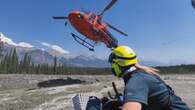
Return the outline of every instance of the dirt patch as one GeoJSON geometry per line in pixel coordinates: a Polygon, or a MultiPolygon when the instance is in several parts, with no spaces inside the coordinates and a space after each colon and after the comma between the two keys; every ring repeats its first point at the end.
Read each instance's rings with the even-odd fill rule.
{"type": "Polygon", "coordinates": [[[68,79],[54,79],[46,81],[40,82],[36,85],[40,88],[53,87],[62,86],[75,84],[79,84],[86,83],[86,81],[83,81],[79,79],[73,79],[69,77],[66,78],[68,79]]]}

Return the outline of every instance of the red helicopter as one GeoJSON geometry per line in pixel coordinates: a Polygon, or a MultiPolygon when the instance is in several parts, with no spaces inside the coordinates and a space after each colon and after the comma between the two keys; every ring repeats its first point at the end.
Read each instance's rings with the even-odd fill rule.
{"type": "MultiPolygon", "coordinates": [[[[82,38],[78,36],[73,33],[71,33],[72,37],[80,44],[86,47],[91,51],[94,51],[94,48],[97,43],[98,45],[98,42],[103,42],[107,47],[112,49],[116,47],[117,47],[118,43],[117,39],[108,31],[107,27],[109,27],[112,29],[125,36],[129,36],[127,34],[114,27],[108,23],[102,21],[102,17],[104,13],[112,7],[117,1],[118,0],[112,0],[104,9],[99,15],[97,15],[94,13],[90,12],[78,11],[74,11],[69,14],[68,17],[61,16],[55,17],[52,18],[57,19],[68,20],[75,29],[83,35],[86,37],[84,38],[82,38]],[[93,42],[88,42],[87,39],[88,39],[93,42]]],[[[67,24],[67,20],[65,23],[65,27],[67,24]]]]}

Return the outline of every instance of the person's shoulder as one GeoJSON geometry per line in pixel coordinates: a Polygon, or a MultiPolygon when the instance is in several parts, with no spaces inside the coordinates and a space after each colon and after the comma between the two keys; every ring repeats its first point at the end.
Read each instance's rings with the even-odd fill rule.
{"type": "Polygon", "coordinates": [[[154,76],[149,73],[141,72],[138,71],[131,76],[133,77],[131,78],[136,79],[148,80],[151,79],[149,80],[154,79],[152,80],[156,79],[154,76]]]}
{"type": "Polygon", "coordinates": [[[136,81],[141,81],[145,80],[145,79],[147,76],[147,74],[143,72],[136,71],[136,72],[132,74],[130,80],[133,81],[131,80],[136,81]]]}
{"type": "Polygon", "coordinates": [[[132,74],[132,78],[140,78],[149,77],[151,75],[148,75],[148,73],[137,71],[136,72],[132,74]]]}
{"type": "Polygon", "coordinates": [[[149,84],[158,83],[163,81],[159,80],[160,78],[161,77],[157,78],[159,77],[153,75],[149,73],[142,72],[138,72],[133,75],[132,76],[133,81],[134,80],[138,80],[146,83],[147,82],[149,84]]]}
{"type": "Polygon", "coordinates": [[[133,73],[131,77],[127,82],[126,85],[127,87],[125,88],[130,88],[134,90],[137,88],[138,89],[137,85],[138,86],[140,87],[138,88],[145,88],[146,87],[147,88],[149,84],[148,81],[149,80],[145,78],[148,77],[144,75],[146,74],[141,72],[135,72],[137,73],[133,73]]]}

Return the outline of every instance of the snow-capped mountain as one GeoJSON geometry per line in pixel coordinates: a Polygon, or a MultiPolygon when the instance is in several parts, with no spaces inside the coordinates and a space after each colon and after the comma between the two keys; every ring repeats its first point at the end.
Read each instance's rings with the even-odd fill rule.
{"type": "MultiPolygon", "coordinates": [[[[31,57],[33,63],[38,64],[53,64],[54,60],[54,57],[57,57],[59,62],[59,63],[64,64],[68,66],[87,67],[109,67],[107,60],[103,60],[95,57],[94,56],[78,55],[77,56],[73,55],[69,52],[57,45],[54,45],[44,42],[37,41],[44,47],[42,48],[41,48],[26,42],[21,42],[17,43],[8,37],[7,37],[2,33],[0,31],[0,42],[4,44],[4,52],[3,50],[4,55],[10,52],[12,50],[10,49],[16,48],[18,53],[19,59],[22,59],[25,53],[28,52],[31,57]]],[[[168,64],[162,63],[157,61],[143,60],[139,62],[142,64],[152,66],[161,66],[170,65],[168,64]]]]}
{"type": "Polygon", "coordinates": [[[0,41],[4,43],[5,44],[9,44],[7,45],[18,47],[29,48],[33,48],[34,46],[28,43],[24,42],[14,43],[16,42],[12,41],[13,40],[7,37],[2,33],[0,31],[0,41]]]}
{"type": "Polygon", "coordinates": [[[74,56],[70,54],[70,53],[59,46],[50,44],[45,42],[40,42],[42,45],[46,47],[47,48],[38,48],[38,47],[26,42],[21,42],[17,43],[8,37],[7,37],[2,33],[0,31],[0,42],[3,43],[3,47],[4,47],[3,53],[4,55],[10,52],[12,50],[10,49],[16,48],[19,58],[20,59],[22,59],[25,53],[28,53],[31,57],[33,63],[36,64],[53,64],[55,55],[58,59],[59,63],[65,64],[68,66],[87,67],[107,67],[108,65],[107,61],[105,60],[100,59],[93,56],[88,57],[83,55],[74,56]]]}

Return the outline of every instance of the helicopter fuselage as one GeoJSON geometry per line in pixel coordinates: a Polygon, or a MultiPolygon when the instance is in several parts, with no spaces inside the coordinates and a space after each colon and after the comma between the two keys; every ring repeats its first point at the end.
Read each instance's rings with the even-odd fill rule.
{"type": "Polygon", "coordinates": [[[101,21],[101,17],[96,15],[97,14],[92,13],[88,13],[88,14],[78,11],[74,11],[69,14],[68,19],[73,27],[79,32],[83,35],[91,40],[95,41],[96,42],[101,42],[105,43],[107,47],[115,47],[117,44],[117,40],[109,33],[107,29],[107,25],[101,21]]]}

